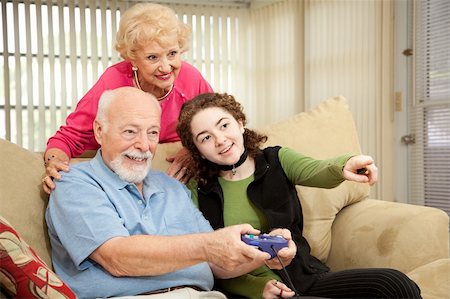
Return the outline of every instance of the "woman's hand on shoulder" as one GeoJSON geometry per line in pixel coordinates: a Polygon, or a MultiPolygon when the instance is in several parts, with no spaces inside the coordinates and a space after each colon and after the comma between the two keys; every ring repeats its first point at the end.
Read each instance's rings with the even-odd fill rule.
{"type": "Polygon", "coordinates": [[[69,165],[70,158],[68,157],[66,153],[59,149],[53,148],[47,150],[44,155],[45,175],[42,181],[42,186],[44,191],[48,194],[55,188],[55,184],[52,179],[60,180],[61,178],[59,171],[63,171],[68,172],[70,168],[69,165]]]}
{"type": "Polygon", "coordinates": [[[378,171],[376,166],[372,157],[364,155],[358,155],[350,158],[346,163],[343,170],[343,175],[345,179],[352,181],[364,183],[369,183],[369,185],[375,184],[378,178],[378,171]]]}
{"type": "Polygon", "coordinates": [[[296,255],[297,249],[295,242],[292,240],[292,236],[290,230],[278,228],[273,230],[268,234],[274,236],[279,235],[285,238],[288,242],[288,247],[282,248],[277,252],[278,258],[276,257],[266,261],[266,265],[270,268],[279,270],[286,266],[290,264],[296,255]],[[280,259],[281,261],[282,264],[280,264],[280,259]]]}
{"type": "Polygon", "coordinates": [[[190,153],[187,149],[183,147],[174,155],[166,158],[167,161],[172,163],[167,171],[168,175],[175,178],[181,182],[185,184],[192,178],[193,174],[189,169],[189,166],[192,162],[192,158],[190,153]]]}
{"type": "Polygon", "coordinates": [[[271,280],[267,282],[263,291],[262,297],[265,299],[284,298],[289,298],[294,296],[295,294],[293,291],[282,282],[275,280],[271,280]]]}

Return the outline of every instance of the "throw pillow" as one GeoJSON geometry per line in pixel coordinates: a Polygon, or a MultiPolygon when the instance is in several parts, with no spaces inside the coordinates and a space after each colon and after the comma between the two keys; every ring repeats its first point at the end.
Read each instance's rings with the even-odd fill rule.
{"type": "Polygon", "coordinates": [[[14,298],[76,298],[75,293],[48,267],[28,244],[22,240],[16,231],[4,218],[0,216],[0,284],[1,288],[14,298]]]}

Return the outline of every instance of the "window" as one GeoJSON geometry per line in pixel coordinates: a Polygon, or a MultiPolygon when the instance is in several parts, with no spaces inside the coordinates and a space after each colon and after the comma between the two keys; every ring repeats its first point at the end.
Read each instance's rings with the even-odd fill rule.
{"type": "MultiPolygon", "coordinates": [[[[112,49],[121,13],[137,2],[113,0],[99,1],[94,0],[64,1],[31,1],[19,0],[17,1],[2,1],[0,7],[0,40],[0,111],[0,138],[4,138],[33,151],[44,151],[47,139],[64,123],[66,117],[75,107],[78,101],[108,66],[119,61],[119,55],[112,49]]],[[[193,31],[192,44],[184,59],[197,67],[216,90],[235,93],[239,83],[230,75],[242,68],[235,58],[239,55],[240,35],[239,18],[243,11],[239,6],[223,7],[165,4],[171,6],[183,21],[191,26],[193,31]]]]}
{"type": "Polygon", "coordinates": [[[59,125],[64,122],[65,118],[74,108],[79,98],[107,66],[118,60],[118,56],[112,50],[112,31],[116,31],[120,11],[110,2],[101,1],[104,6],[97,7],[94,1],[89,2],[80,1],[80,5],[75,6],[72,0],[67,6],[61,1],[45,1],[41,2],[17,1],[12,2],[2,1],[1,8],[2,42],[0,46],[0,71],[2,75],[0,102],[0,137],[10,140],[26,148],[36,151],[44,149],[47,138],[54,133],[59,125]]]}
{"type": "Polygon", "coordinates": [[[425,1],[415,1],[414,13],[415,17],[414,32],[415,69],[414,78],[414,100],[413,107],[410,117],[412,130],[415,136],[416,143],[410,147],[410,165],[413,165],[410,184],[412,202],[442,209],[450,215],[450,50],[450,2],[445,0],[427,0],[425,1]]]}

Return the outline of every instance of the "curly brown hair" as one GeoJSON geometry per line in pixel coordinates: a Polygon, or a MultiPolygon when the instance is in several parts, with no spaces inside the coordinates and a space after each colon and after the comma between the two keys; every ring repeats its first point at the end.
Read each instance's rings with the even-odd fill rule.
{"type": "MultiPolygon", "coordinates": [[[[218,165],[203,158],[194,143],[194,138],[191,129],[191,122],[194,116],[199,112],[207,108],[218,107],[231,114],[235,120],[240,121],[245,126],[247,122],[242,105],[231,95],[224,93],[204,93],[183,104],[179,117],[176,131],[179,136],[184,147],[189,150],[193,159],[190,171],[194,171],[194,177],[200,183],[205,183],[210,178],[216,177],[220,174],[220,169],[218,165]]],[[[258,132],[245,128],[243,136],[244,140],[244,144],[249,156],[254,158],[260,151],[260,146],[267,141],[267,136],[258,133],[258,132]]]]}

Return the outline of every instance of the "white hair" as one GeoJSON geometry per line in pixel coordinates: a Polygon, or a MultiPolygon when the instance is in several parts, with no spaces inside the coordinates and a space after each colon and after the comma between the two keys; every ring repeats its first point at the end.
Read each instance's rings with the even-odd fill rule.
{"type": "Polygon", "coordinates": [[[107,113],[108,109],[115,97],[117,92],[113,90],[107,90],[102,93],[102,94],[99,100],[97,113],[96,118],[96,120],[103,126],[103,130],[106,131],[109,123],[107,117],[107,113]]]}

